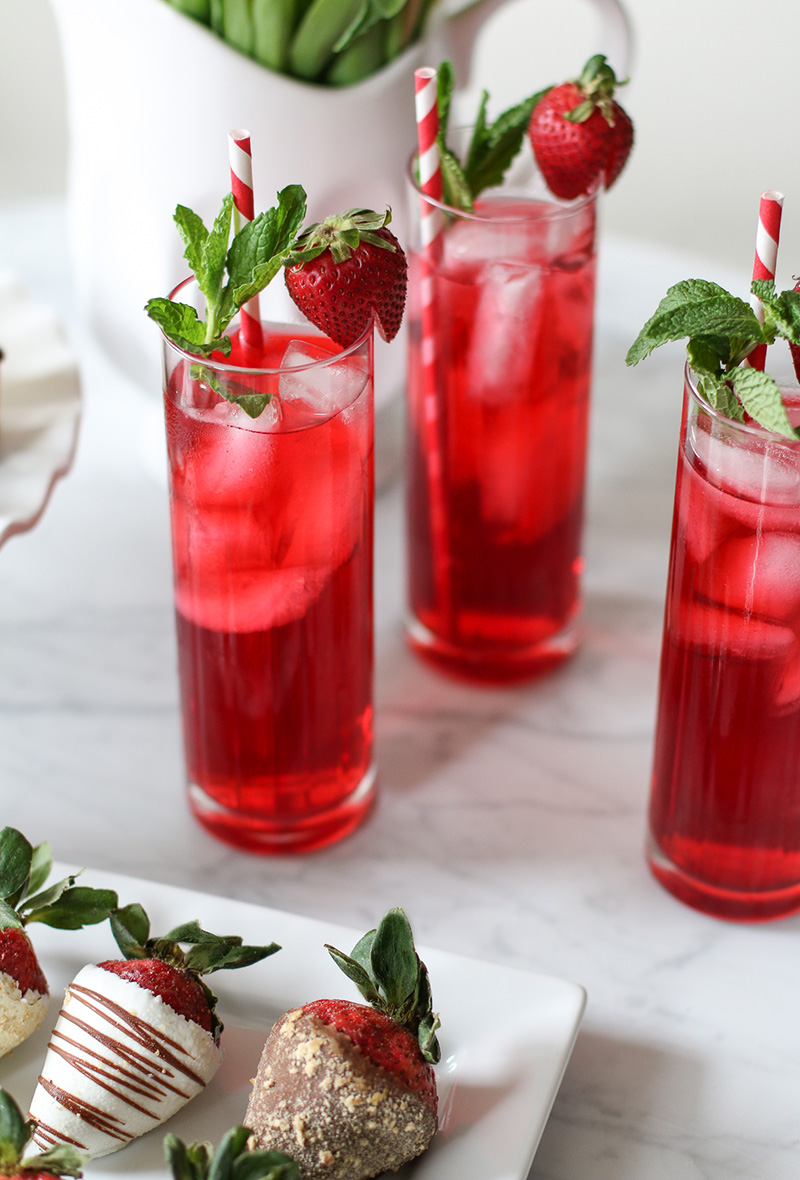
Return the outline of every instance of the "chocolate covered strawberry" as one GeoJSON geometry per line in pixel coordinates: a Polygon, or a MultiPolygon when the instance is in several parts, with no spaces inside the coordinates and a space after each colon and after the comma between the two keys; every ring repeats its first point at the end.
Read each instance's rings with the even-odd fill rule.
{"type": "Polygon", "coordinates": [[[7,1091],[0,1089],[0,1177],[16,1180],[50,1180],[54,1177],[81,1177],[84,1159],[72,1146],[62,1144],[44,1153],[29,1154],[34,1124],[24,1118],[17,1104],[7,1091]]]}
{"type": "Polygon", "coordinates": [[[115,891],[76,886],[75,874],[45,888],[52,866],[52,852],[47,842],[34,847],[17,829],[6,827],[0,833],[0,1056],[7,1054],[38,1028],[44,1017],[48,1003],[48,985],[27,932],[28,924],[36,922],[62,929],[76,929],[105,920],[118,902],[115,891]]]}
{"type": "Polygon", "coordinates": [[[83,967],[68,988],[29,1111],[37,1124],[33,1140],[40,1150],[60,1142],[71,1143],[91,1157],[110,1153],[165,1121],[207,1085],[221,1062],[220,1035],[223,1027],[215,1012],[216,998],[200,977],[217,970],[248,966],[279,950],[278,945],[245,946],[237,936],[221,937],[203,930],[195,920],[175,928],[161,938],[151,938],[148,918],[140,905],[130,905],[111,914],[112,929],[125,958],[83,967]]]}
{"type": "Polygon", "coordinates": [[[432,1066],[441,1056],[435,1034],[440,1022],[432,1010],[428,971],[415,952],[411,928],[403,911],[395,908],[353,948],[350,956],[329,946],[328,951],[368,1001],[367,1005],[339,1000],[317,1000],[283,1014],[272,1030],[264,1048],[245,1117],[262,1147],[289,1153],[298,1162],[302,1179],[365,1180],[387,1170],[395,1170],[424,1151],[437,1128],[437,1090],[432,1066]]]}
{"type": "Polygon", "coordinates": [[[187,1144],[175,1135],[167,1134],[164,1139],[165,1156],[174,1180],[298,1180],[299,1170],[296,1163],[286,1154],[262,1150],[254,1146],[252,1134],[249,1128],[238,1126],[227,1131],[216,1150],[208,1142],[187,1144]]]}
{"type": "Polygon", "coordinates": [[[407,261],[399,242],[387,227],[391,217],[389,209],[383,215],[364,209],[352,209],[311,226],[298,237],[286,261],[285,281],[292,299],[307,318],[337,343],[347,347],[355,342],[374,320],[382,338],[390,342],[399,330],[405,306],[407,282],[407,261]]]}
{"type": "Polygon", "coordinates": [[[539,168],[551,191],[563,200],[589,194],[598,184],[610,189],[624,167],[633,145],[633,123],[614,97],[618,83],[614,72],[603,55],[595,55],[587,63],[579,78],[551,88],[538,100],[531,116],[528,133],[539,168]]]}

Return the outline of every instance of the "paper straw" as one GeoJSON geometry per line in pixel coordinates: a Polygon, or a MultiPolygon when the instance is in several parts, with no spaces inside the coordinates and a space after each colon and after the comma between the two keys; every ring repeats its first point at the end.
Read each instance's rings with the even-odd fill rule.
{"type": "MultiPolygon", "coordinates": [[[[231,187],[233,198],[233,207],[234,228],[236,233],[254,219],[254,205],[251,146],[249,131],[236,129],[228,134],[231,187]]],[[[240,314],[241,334],[244,344],[250,347],[261,349],[263,342],[258,294],[243,306],[240,314]]]]}
{"type": "MultiPolygon", "coordinates": [[[[753,270],[752,275],[753,280],[774,280],[775,276],[781,219],[784,197],[782,193],[769,190],[761,193],[753,270]]],[[[753,349],[744,362],[747,366],[763,371],[766,358],[766,345],[760,344],[753,349]]],[[[761,323],[764,319],[764,309],[757,296],[751,295],[750,304],[761,323]]]]}
{"type": "MultiPolygon", "coordinates": [[[[449,612],[452,606],[450,590],[450,567],[440,412],[437,394],[437,337],[434,292],[434,269],[441,252],[442,211],[424,197],[420,202],[421,249],[420,258],[421,356],[423,410],[429,491],[431,529],[436,592],[442,606],[449,612]]],[[[415,71],[415,103],[418,134],[418,160],[420,189],[434,201],[441,201],[443,189],[438,142],[439,124],[437,100],[437,74],[433,68],[420,68],[415,71]]]]}

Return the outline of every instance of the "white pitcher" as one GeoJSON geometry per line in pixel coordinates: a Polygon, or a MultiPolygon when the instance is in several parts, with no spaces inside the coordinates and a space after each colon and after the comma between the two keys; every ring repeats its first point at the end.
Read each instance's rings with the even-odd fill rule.
{"type": "MultiPolygon", "coordinates": [[[[301,183],[309,195],[309,221],[357,205],[393,209],[393,228],[402,242],[405,237],[405,166],[416,137],[413,94],[414,68],[452,58],[460,84],[467,84],[474,41],[481,25],[504,0],[483,0],[464,9],[464,0],[437,6],[426,37],[374,75],[355,85],[335,89],[280,76],[237,52],[204,27],[161,0],[52,0],[61,36],[67,83],[70,141],[68,196],[69,233],[80,309],[118,365],[156,395],[160,389],[158,336],[142,310],[147,298],[168,292],[185,273],[181,241],[171,218],[178,202],[192,207],[211,224],[228,181],[227,131],[246,126],[252,134],[256,210],[273,204],[276,192],[289,183],[301,183]]],[[[594,0],[602,18],[598,50],[623,77],[627,69],[628,27],[618,0],[594,0]]],[[[405,357],[402,343],[380,344],[376,357],[376,407],[379,413],[402,387],[405,357]]],[[[291,319],[293,310],[279,280],[262,297],[262,312],[271,318],[291,319]]]]}

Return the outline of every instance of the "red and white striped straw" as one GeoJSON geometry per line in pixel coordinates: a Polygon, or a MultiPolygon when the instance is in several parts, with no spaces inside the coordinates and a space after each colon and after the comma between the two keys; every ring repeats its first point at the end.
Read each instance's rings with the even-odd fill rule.
{"type": "MultiPolygon", "coordinates": [[[[753,270],[752,275],[753,281],[775,279],[781,219],[784,196],[779,192],[769,190],[761,193],[753,270]]],[[[766,356],[766,345],[760,344],[753,349],[746,359],[745,364],[750,367],[764,371],[766,356]]],[[[761,323],[764,318],[764,309],[757,296],[751,295],[750,304],[761,323]]]]}
{"type": "Polygon", "coordinates": [[[434,268],[441,251],[442,211],[434,202],[441,202],[443,190],[440,156],[438,144],[439,124],[437,97],[437,71],[429,67],[415,70],[415,105],[418,136],[418,163],[420,189],[430,200],[420,199],[421,254],[420,259],[421,345],[422,391],[435,583],[441,606],[451,608],[449,552],[440,415],[437,382],[437,331],[434,296],[434,268]]]}
{"type": "MultiPolygon", "coordinates": [[[[250,133],[245,130],[236,129],[230,131],[228,135],[231,188],[233,199],[234,230],[237,232],[254,219],[254,203],[250,133]]],[[[242,339],[246,346],[261,349],[263,342],[258,294],[256,295],[241,308],[240,318],[242,339]]]]}

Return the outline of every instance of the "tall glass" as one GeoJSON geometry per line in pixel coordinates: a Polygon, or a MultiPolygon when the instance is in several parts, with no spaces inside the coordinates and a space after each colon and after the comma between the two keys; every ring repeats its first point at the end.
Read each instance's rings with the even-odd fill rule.
{"type": "MultiPolygon", "coordinates": [[[[308,327],[264,324],[265,347],[258,355],[241,346],[233,323],[234,350],[229,360],[198,361],[164,339],[165,403],[179,667],[189,804],[197,818],[211,833],[237,846],[265,853],[310,850],[334,841],[357,826],[371,805],[375,781],[372,745],[373,366],[371,330],[345,351],[308,327]],[[268,394],[271,400],[256,419],[220,395],[223,386],[237,395],[268,394]]],[[[184,285],[172,297],[192,303],[192,290],[184,285]]]]}
{"type": "MultiPolygon", "coordinates": [[[[800,909],[800,445],[757,427],[733,422],[708,407],[687,367],[666,606],[650,813],[649,860],[654,875],[681,900],[716,917],[747,921],[776,918],[800,909]]],[[[784,393],[794,422],[800,421],[800,391],[795,387],[784,393]]]]}
{"type": "Polygon", "coordinates": [[[409,259],[409,326],[407,514],[409,611],[407,631],[412,648],[437,665],[466,677],[492,681],[528,676],[558,663],[574,650],[576,641],[594,313],[596,204],[594,196],[567,203],[552,198],[531,162],[514,180],[480,196],[470,215],[439,205],[420,193],[412,160],[410,179],[417,228],[409,259]],[[420,208],[438,207],[442,229],[432,246],[423,249],[419,240],[420,208]]]}

